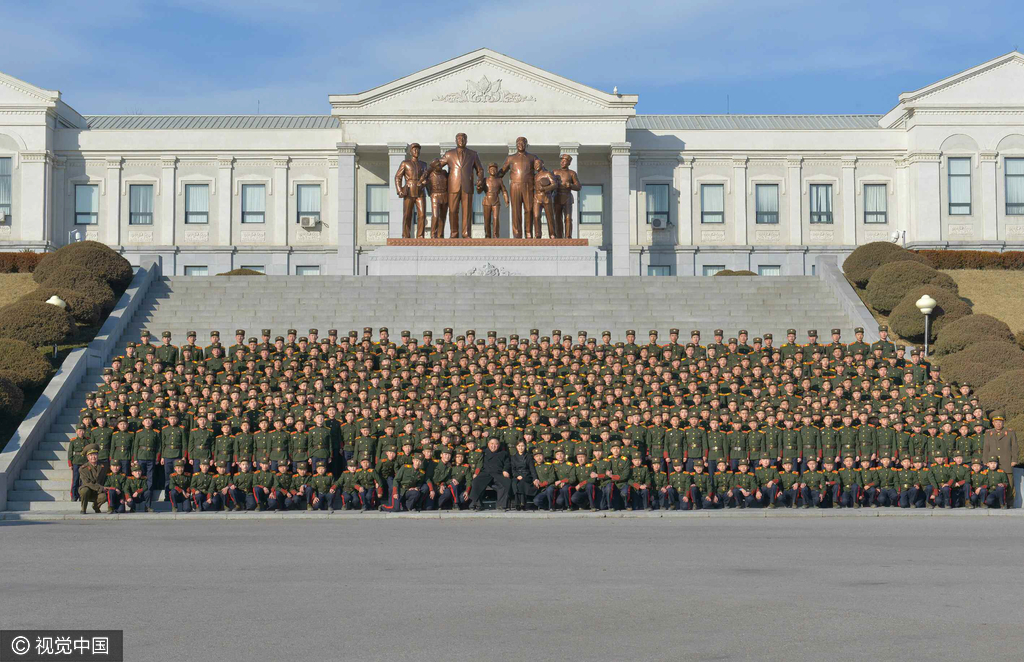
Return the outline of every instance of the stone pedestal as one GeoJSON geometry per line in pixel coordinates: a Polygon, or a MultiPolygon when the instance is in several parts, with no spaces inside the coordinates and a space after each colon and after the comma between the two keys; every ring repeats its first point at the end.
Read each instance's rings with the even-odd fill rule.
{"type": "Polygon", "coordinates": [[[599,248],[584,245],[536,246],[481,245],[487,240],[470,240],[476,245],[390,245],[377,248],[366,256],[367,275],[438,276],[464,275],[475,276],[591,276],[607,274],[607,253],[599,248]]]}

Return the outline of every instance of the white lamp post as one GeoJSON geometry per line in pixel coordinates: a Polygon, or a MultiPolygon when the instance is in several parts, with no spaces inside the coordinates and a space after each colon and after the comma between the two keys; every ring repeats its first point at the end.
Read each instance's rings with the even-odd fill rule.
{"type": "Polygon", "coordinates": [[[926,294],[916,301],[915,305],[925,317],[925,339],[924,352],[926,358],[928,355],[928,350],[930,335],[930,316],[938,302],[930,296],[926,294]]]}

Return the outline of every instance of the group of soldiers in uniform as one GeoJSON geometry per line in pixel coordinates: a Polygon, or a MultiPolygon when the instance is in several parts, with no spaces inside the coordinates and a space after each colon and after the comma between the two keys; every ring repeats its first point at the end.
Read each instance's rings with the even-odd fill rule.
{"type": "Polygon", "coordinates": [[[880,340],[868,346],[859,327],[848,345],[835,328],[827,345],[810,329],[807,343],[797,343],[795,328],[778,347],[770,334],[750,340],[746,330],[727,340],[720,328],[706,345],[695,330],[686,344],[674,328],[664,344],[653,329],[643,345],[631,329],[619,343],[606,331],[599,337],[530,331],[529,336],[444,332],[439,339],[426,330],[420,342],[405,330],[395,343],[387,328],[321,336],[317,329],[272,338],[270,328],[249,339],[241,328],[226,349],[215,330],[204,347],[190,331],[186,343],[176,347],[167,331],[157,344],[146,331],[105,369],[101,386],[88,397],[68,451],[73,499],[114,512],[146,510],[162,495],[175,511],[384,509],[390,511],[481,507],[472,486],[488,454],[507,449],[511,459],[505,474],[515,509],[662,509],[814,507],[1006,508],[1011,500],[1010,468],[1018,459],[1017,439],[997,413],[988,418],[968,384],[950,385],[920,351],[894,344],[880,325],[880,340]]]}

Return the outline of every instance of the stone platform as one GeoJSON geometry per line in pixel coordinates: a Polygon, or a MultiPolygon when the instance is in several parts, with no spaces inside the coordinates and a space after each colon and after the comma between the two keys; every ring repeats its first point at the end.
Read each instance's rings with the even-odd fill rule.
{"type": "Polygon", "coordinates": [[[387,246],[446,247],[522,247],[526,246],[533,247],[539,246],[552,247],[575,246],[589,246],[589,240],[580,238],[557,239],[543,238],[538,239],[492,238],[387,238],[387,246]]]}
{"type": "Polygon", "coordinates": [[[417,239],[389,239],[389,245],[375,249],[365,258],[369,276],[451,276],[455,275],[508,276],[594,276],[607,275],[607,253],[599,248],[588,246],[586,239],[550,240],[477,239],[421,240],[417,239]],[[398,242],[438,242],[394,245],[398,242]],[[524,244],[527,240],[536,244],[524,244]]]}

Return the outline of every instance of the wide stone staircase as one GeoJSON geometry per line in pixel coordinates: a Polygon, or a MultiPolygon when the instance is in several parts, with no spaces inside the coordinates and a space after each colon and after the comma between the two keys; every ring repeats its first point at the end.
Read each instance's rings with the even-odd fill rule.
{"type": "MultiPolygon", "coordinates": [[[[627,329],[637,330],[639,343],[646,343],[648,330],[658,329],[661,342],[667,342],[669,328],[680,328],[683,343],[694,328],[709,342],[716,327],[724,330],[727,338],[736,335],[741,328],[749,330],[751,337],[773,332],[777,346],[785,342],[786,328],[797,328],[799,341],[805,342],[807,329],[817,329],[824,340],[832,328],[842,328],[844,339],[851,340],[854,323],[823,280],[813,277],[679,277],[633,278],[581,277],[550,279],[527,277],[275,277],[168,277],[154,283],[118,342],[119,349],[147,328],[159,342],[160,332],[171,331],[175,345],[184,342],[187,331],[197,331],[199,345],[207,344],[210,330],[218,330],[225,345],[234,344],[234,329],[245,328],[247,336],[258,336],[261,329],[270,328],[275,336],[294,328],[303,334],[316,327],[323,336],[330,329],[361,331],[366,326],[387,326],[396,342],[402,330],[410,330],[417,339],[428,328],[438,338],[445,327],[453,327],[458,335],[471,328],[482,338],[491,329],[504,336],[537,328],[545,335],[555,328],[574,335],[582,329],[593,335],[609,329],[615,341],[622,340],[627,329]]],[[[70,511],[70,472],[66,460],[66,449],[86,393],[99,386],[101,369],[90,370],[8,493],[8,508],[13,511],[70,511]]]]}

